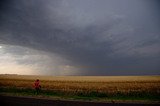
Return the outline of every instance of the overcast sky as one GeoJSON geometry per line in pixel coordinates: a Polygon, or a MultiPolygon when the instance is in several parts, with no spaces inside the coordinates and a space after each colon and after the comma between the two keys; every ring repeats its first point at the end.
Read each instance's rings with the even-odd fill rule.
{"type": "Polygon", "coordinates": [[[160,0],[1,0],[0,3],[0,74],[24,74],[47,75],[160,75],[160,4],[160,0]]]}

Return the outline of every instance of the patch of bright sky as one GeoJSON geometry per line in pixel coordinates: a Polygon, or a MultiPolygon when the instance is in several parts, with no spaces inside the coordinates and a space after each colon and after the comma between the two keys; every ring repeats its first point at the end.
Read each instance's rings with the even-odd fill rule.
{"type": "Polygon", "coordinates": [[[4,47],[0,46],[1,50],[0,48],[0,74],[12,74],[29,75],[50,75],[51,72],[53,76],[54,75],[73,75],[77,72],[74,67],[67,64],[65,64],[69,62],[67,61],[61,57],[59,57],[56,55],[51,54],[47,53],[43,53],[43,51],[34,50],[29,48],[18,46],[4,45],[2,46],[4,47]]]}

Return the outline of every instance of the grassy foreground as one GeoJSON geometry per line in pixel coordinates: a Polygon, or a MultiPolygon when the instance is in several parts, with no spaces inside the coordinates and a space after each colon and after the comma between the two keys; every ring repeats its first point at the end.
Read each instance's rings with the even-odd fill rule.
{"type": "Polygon", "coordinates": [[[140,100],[159,101],[160,99],[160,76],[97,76],[99,77],[93,76],[61,76],[57,77],[49,76],[32,76],[12,75],[0,75],[0,93],[11,93],[15,95],[26,95],[35,96],[35,91],[33,87],[34,80],[39,79],[41,84],[42,88],[39,94],[37,95],[46,96],[56,97],[63,98],[71,98],[75,99],[92,100],[140,100]]]}

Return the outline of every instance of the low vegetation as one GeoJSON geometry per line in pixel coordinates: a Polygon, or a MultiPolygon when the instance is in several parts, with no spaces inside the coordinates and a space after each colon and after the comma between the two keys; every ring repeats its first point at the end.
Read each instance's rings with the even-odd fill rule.
{"type": "Polygon", "coordinates": [[[33,84],[36,79],[40,79],[40,83],[42,87],[39,95],[53,96],[70,97],[88,99],[105,99],[103,98],[110,99],[124,99],[124,100],[128,99],[132,99],[139,100],[139,99],[144,100],[160,100],[160,76],[97,76],[61,76],[57,77],[49,76],[30,76],[10,75],[0,75],[0,92],[2,93],[6,92],[9,93],[21,93],[25,94],[34,95],[34,89],[33,84]]]}

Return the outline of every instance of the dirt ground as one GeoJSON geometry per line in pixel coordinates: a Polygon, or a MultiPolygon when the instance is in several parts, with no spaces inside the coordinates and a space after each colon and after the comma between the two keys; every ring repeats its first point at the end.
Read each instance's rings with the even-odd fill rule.
{"type": "Polygon", "coordinates": [[[4,106],[158,106],[160,105],[159,103],[155,103],[151,104],[153,103],[148,104],[140,103],[125,103],[111,102],[107,103],[99,102],[92,102],[80,101],[58,100],[45,99],[39,98],[25,97],[9,96],[0,95],[0,103],[4,106]]]}

